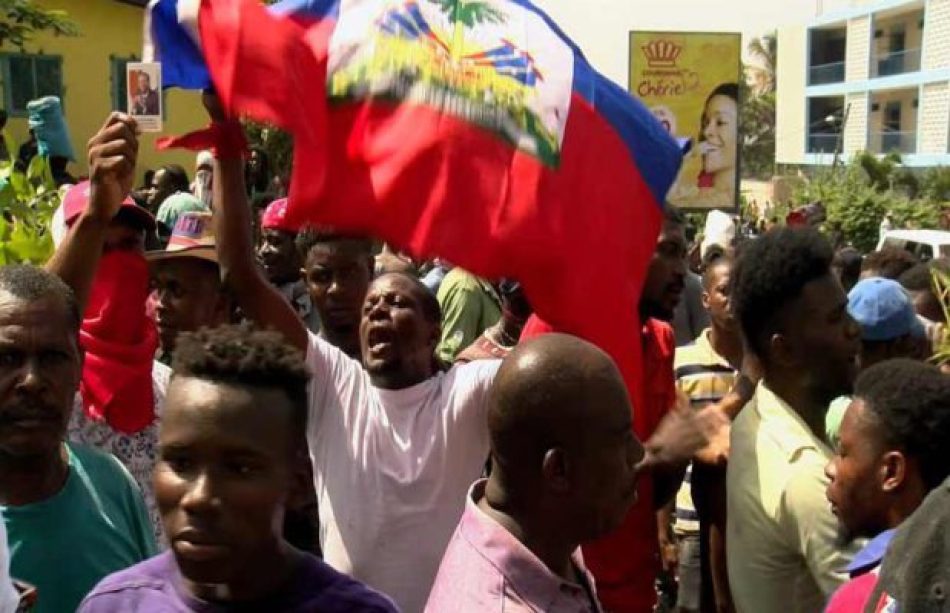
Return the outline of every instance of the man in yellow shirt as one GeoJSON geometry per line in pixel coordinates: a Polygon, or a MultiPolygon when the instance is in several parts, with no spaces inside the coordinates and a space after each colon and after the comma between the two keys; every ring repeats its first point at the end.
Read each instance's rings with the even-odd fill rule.
{"type": "Polygon", "coordinates": [[[833,254],[830,244],[813,229],[776,229],[748,245],[737,265],[732,301],[749,348],[760,358],[764,375],[752,400],[743,408],[733,425],[727,479],[728,526],[727,531],[728,573],[736,609],[740,612],[819,612],[835,589],[847,580],[846,567],[861,544],[842,545],[837,521],[824,495],[828,480],[823,470],[832,455],[824,434],[825,413],[833,398],[850,392],[857,372],[857,356],[860,349],[860,329],[847,312],[847,296],[830,268],[833,254]]]}

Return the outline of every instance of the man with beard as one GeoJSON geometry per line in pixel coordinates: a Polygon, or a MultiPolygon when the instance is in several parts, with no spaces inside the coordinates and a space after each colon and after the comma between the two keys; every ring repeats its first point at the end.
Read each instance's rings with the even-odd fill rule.
{"type": "Polygon", "coordinates": [[[834,594],[826,611],[830,613],[843,613],[863,610],[877,583],[877,571],[895,531],[921,504],[928,493],[938,487],[950,474],[950,466],[946,454],[950,446],[950,378],[940,373],[936,367],[907,359],[897,359],[879,363],[861,373],[855,385],[855,394],[842,422],[838,449],[826,468],[830,481],[826,495],[848,538],[867,537],[872,539],[856,556],[847,569],[852,579],[834,594]]]}
{"type": "Polygon", "coordinates": [[[0,269],[0,516],[5,525],[11,553],[11,575],[38,588],[37,613],[57,613],[74,610],[84,595],[104,576],[154,555],[155,542],[141,493],[126,469],[113,457],[73,443],[64,443],[66,428],[81,377],[80,310],[74,294],[58,277],[33,266],[8,266],[0,269]]]}
{"type": "MultiPolygon", "coordinates": [[[[243,192],[240,151],[220,148],[215,173],[215,204],[219,258],[224,273],[247,315],[259,324],[281,331],[292,345],[307,353],[307,362],[314,376],[310,389],[308,439],[320,509],[322,546],[328,564],[391,596],[402,610],[412,613],[423,609],[444,550],[462,513],[467,489],[481,474],[488,454],[487,397],[500,361],[484,360],[454,366],[445,372],[434,354],[440,335],[441,312],[436,298],[417,278],[396,272],[375,278],[364,299],[359,329],[361,364],[324,339],[308,333],[296,313],[264,277],[253,259],[249,212],[243,192]]],[[[220,132],[237,141],[240,124],[223,116],[211,96],[205,99],[220,132]]]]}
{"type": "Polygon", "coordinates": [[[776,229],[746,246],[737,264],[731,301],[748,345],[762,363],[763,375],[752,400],[743,408],[732,427],[730,460],[727,471],[727,544],[728,572],[735,605],[739,613],[784,610],[807,612],[819,611],[830,595],[847,578],[843,571],[857,550],[855,546],[842,546],[837,539],[837,523],[823,495],[828,481],[823,469],[833,454],[824,439],[824,420],[830,401],[850,391],[857,371],[857,356],[860,349],[860,328],[847,312],[847,296],[831,269],[833,253],[830,244],[815,229],[776,229]]]}

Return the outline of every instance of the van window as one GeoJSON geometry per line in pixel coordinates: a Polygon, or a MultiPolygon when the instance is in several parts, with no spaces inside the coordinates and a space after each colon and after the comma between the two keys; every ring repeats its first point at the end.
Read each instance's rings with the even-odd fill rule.
{"type": "Polygon", "coordinates": [[[933,251],[930,245],[913,241],[906,241],[903,246],[905,250],[912,254],[920,261],[928,261],[933,258],[933,251]]]}

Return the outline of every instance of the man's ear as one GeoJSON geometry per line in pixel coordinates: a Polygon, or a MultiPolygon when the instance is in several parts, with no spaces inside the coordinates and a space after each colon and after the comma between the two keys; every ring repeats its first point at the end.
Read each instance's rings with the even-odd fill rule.
{"type": "Polygon", "coordinates": [[[570,462],[564,450],[560,448],[553,448],[544,453],[542,462],[541,471],[547,488],[557,493],[565,494],[572,489],[572,481],[570,475],[570,462]]]}
{"type": "Polygon", "coordinates": [[[885,493],[890,493],[900,489],[906,485],[908,473],[908,458],[902,453],[896,450],[885,453],[881,458],[879,467],[881,482],[881,488],[885,493]]]}
{"type": "Polygon", "coordinates": [[[792,340],[784,334],[778,333],[773,333],[769,339],[768,346],[769,359],[773,361],[776,365],[791,367],[797,365],[798,361],[797,353],[792,340]]]}

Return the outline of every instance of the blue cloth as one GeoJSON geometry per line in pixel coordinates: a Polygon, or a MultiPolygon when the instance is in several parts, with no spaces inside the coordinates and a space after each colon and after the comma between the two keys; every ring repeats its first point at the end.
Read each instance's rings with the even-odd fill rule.
{"type": "Polygon", "coordinates": [[[27,106],[29,127],[33,130],[37,138],[39,155],[46,157],[64,157],[75,162],[75,155],[63,113],[60,98],[53,96],[48,96],[29,102],[27,106]]]}
{"type": "Polygon", "coordinates": [[[852,561],[848,566],[846,570],[852,577],[863,574],[867,572],[880,564],[897,529],[890,529],[881,533],[869,542],[862,550],[857,553],[852,561]]]}
{"type": "Polygon", "coordinates": [[[448,269],[440,265],[435,265],[420,281],[435,295],[437,295],[442,282],[449,271],[448,269]]]}

